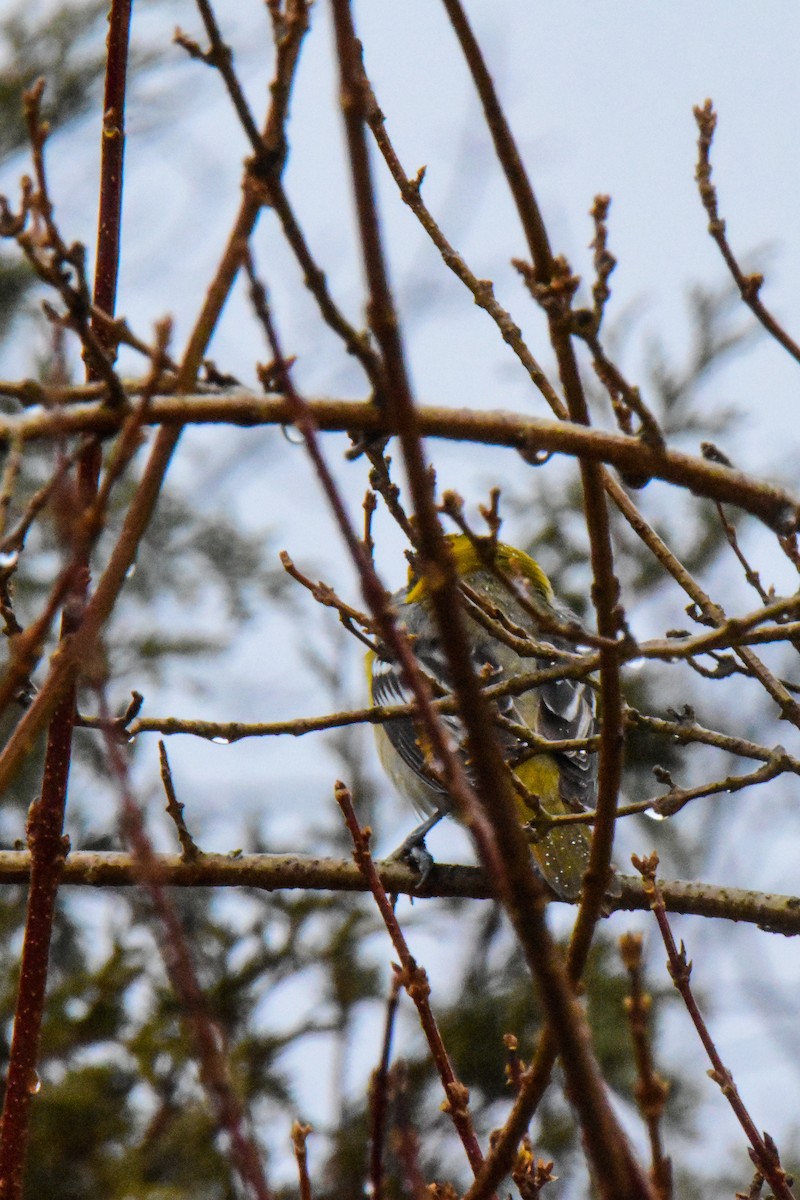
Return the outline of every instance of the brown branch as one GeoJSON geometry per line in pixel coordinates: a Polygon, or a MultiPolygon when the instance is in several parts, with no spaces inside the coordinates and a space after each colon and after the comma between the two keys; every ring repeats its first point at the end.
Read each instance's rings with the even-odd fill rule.
{"type": "MultiPolygon", "coordinates": [[[[686,745],[695,743],[714,746],[729,753],[741,757],[757,759],[766,762],[774,755],[776,748],[763,745],[704,727],[695,720],[693,712],[690,708],[677,715],[677,719],[669,720],[642,713],[628,706],[625,712],[626,723],[666,737],[673,743],[686,745]]],[[[791,769],[800,773],[800,759],[793,759],[791,769]]]]}
{"type": "MultiPolygon", "coordinates": [[[[637,416],[639,423],[639,429],[635,436],[659,453],[666,448],[665,436],[654,415],[643,399],[638,388],[628,383],[617,366],[608,358],[596,333],[592,331],[584,335],[584,339],[589,347],[593,358],[593,366],[598,378],[608,392],[621,429],[626,434],[633,435],[631,415],[637,416]]],[[[636,475],[625,480],[629,487],[641,488],[649,481],[646,475],[636,475]]]]}
{"type": "MultiPolygon", "coordinates": [[[[715,795],[729,795],[753,786],[757,786],[787,773],[797,774],[797,761],[790,758],[781,747],[776,747],[767,762],[760,768],[746,775],[729,777],[692,788],[681,789],[673,785],[667,793],[644,803],[655,813],[664,816],[672,816],[693,800],[715,795]]],[[[643,811],[637,803],[626,807],[630,812],[643,811]]]]}
{"type": "MultiPolygon", "coordinates": [[[[103,402],[107,399],[108,391],[106,384],[101,382],[63,383],[28,378],[20,381],[0,380],[0,396],[16,399],[25,408],[38,406],[51,411],[83,401],[103,402]]],[[[142,377],[121,377],[120,381],[127,397],[138,394],[145,387],[142,377]]],[[[162,394],[173,394],[176,386],[175,370],[171,365],[162,382],[162,394]]],[[[148,361],[152,361],[154,348],[142,342],[144,355],[148,361]]],[[[206,393],[219,393],[219,387],[207,385],[205,389],[206,393]]],[[[111,318],[97,311],[102,322],[109,323],[111,318]]],[[[116,318],[115,323],[119,324],[121,318],[116,318]]],[[[202,383],[197,389],[203,391],[202,383]]]]}
{"type": "MultiPolygon", "coordinates": [[[[800,525],[800,503],[789,491],[736,470],[673,449],[659,453],[636,438],[568,422],[560,422],[497,411],[419,407],[417,413],[421,436],[509,447],[529,455],[538,450],[575,456],[591,462],[605,462],[624,473],[639,471],[702,497],[736,505],[756,516],[777,532],[788,533],[800,525]]],[[[147,420],[150,425],[229,424],[237,426],[284,425],[293,421],[293,407],[288,398],[237,393],[233,396],[216,395],[156,396],[147,420]]],[[[15,416],[0,416],[0,447],[16,439],[27,441],[68,436],[81,431],[106,435],[118,428],[123,418],[93,404],[76,404],[56,412],[34,411],[15,416]]],[[[320,400],[305,401],[320,431],[360,431],[386,435],[392,431],[376,407],[360,401],[320,400]]],[[[241,237],[231,249],[237,271],[243,258],[241,237]]]]}
{"type": "Polygon", "coordinates": [[[392,1041],[398,1007],[401,979],[398,972],[394,970],[387,1000],[383,1040],[379,1065],[372,1074],[369,1086],[369,1174],[372,1196],[377,1200],[383,1200],[384,1164],[384,1153],[389,1103],[389,1076],[392,1041]]]}
{"type": "MultiPolygon", "coordinates": [[[[288,118],[290,99],[301,48],[309,26],[310,0],[285,0],[280,16],[274,27],[274,38],[276,53],[275,72],[269,89],[271,101],[263,133],[264,151],[271,161],[270,170],[280,176],[286,153],[286,138],[285,129],[288,118]]],[[[263,154],[259,159],[259,166],[263,166],[263,154]]]]}
{"type": "Polygon", "coordinates": [[[463,8],[458,0],[443,0],[444,6],[457,37],[481,102],[487,126],[517,209],[521,224],[536,262],[536,269],[542,282],[548,283],[552,272],[553,258],[545,225],[516,144],[497,96],[492,78],[463,8]]]}
{"type": "Polygon", "coordinates": [[[334,791],[354,846],[353,858],[372,894],[400,961],[398,979],[417,1009],[419,1020],[446,1097],[446,1110],[451,1117],[473,1171],[476,1175],[484,1161],[468,1108],[469,1092],[456,1075],[429,1002],[430,987],[426,973],[411,954],[395,914],[393,906],[382,883],[369,849],[370,830],[363,831],[357,821],[348,789],[342,782],[336,782],[334,791]]]}
{"type": "MultiPolygon", "coordinates": [[[[186,349],[176,383],[178,393],[186,393],[194,386],[207,347],[239,271],[245,261],[248,241],[255,228],[264,199],[253,186],[248,186],[249,166],[245,173],[243,198],[223,255],[186,349]]],[[[308,5],[305,0],[290,0],[286,12],[284,36],[277,39],[275,74],[270,88],[271,102],[265,121],[259,161],[261,169],[269,159],[271,170],[279,176],[285,161],[285,142],[284,125],[287,118],[289,99],[304,36],[308,27],[308,5]]]]}
{"type": "Polygon", "coordinates": [[[62,833],[75,697],[69,692],[55,710],[46,753],[41,796],[29,809],[26,832],[30,855],[30,878],[23,947],[0,1137],[0,1194],[4,1200],[17,1200],[21,1195],[28,1140],[31,1101],[38,1090],[36,1071],[49,960],[49,952],[58,886],[69,843],[62,833]]]}
{"type": "Polygon", "coordinates": [[[491,280],[479,279],[469,268],[465,261],[449,242],[422,199],[421,190],[424,177],[424,168],[413,178],[409,178],[404,170],[386,130],[385,119],[368,80],[364,79],[363,85],[366,97],[366,118],[377,145],[404,201],[414,214],[438,250],[445,264],[469,290],[476,305],[485,311],[495,323],[505,341],[514,352],[534,384],[547,401],[552,411],[562,418],[567,416],[566,407],[526,344],[520,328],[496,298],[491,280]]]}
{"type": "Polygon", "coordinates": [[[198,45],[177,29],[173,40],[184,48],[191,57],[197,58],[215,68],[222,77],[241,125],[256,155],[260,154],[263,149],[262,138],[248,104],[233,65],[233,58],[231,49],[222,39],[216,17],[208,0],[195,0],[209,40],[210,47],[207,52],[202,52],[198,45]]]}
{"type": "MultiPolygon", "coordinates": [[[[110,12],[103,110],[100,194],[98,221],[97,253],[92,304],[113,319],[116,305],[117,280],[119,267],[125,136],[124,117],[132,0],[115,0],[110,12]]],[[[93,317],[92,323],[102,342],[107,329],[97,329],[97,320],[93,317]]],[[[89,382],[99,380],[95,372],[90,372],[89,382]]],[[[114,353],[117,347],[109,341],[107,349],[114,353]]]]}
{"type": "MultiPolygon", "coordinates": [[[[579,457],[594,462],[605,462],[623,472],[640,471],[704,497],[741,507],[780,532],[788,532],[800,524],[800,505],[794,496],[778,486],[674,449],[659,453],[635,438],[566,422],[552,421],[510,413],[424,407],[416,410],[422,436],[508,447],[527,453],[536,449],[579,457]]],[[[255,425],[286,425],[292,422],[292,405],[286,397],[239,394],[232,396],[209,395],[155,396],[147,422],[152,425],[228,424],[248,427],[255,425]]],[[[16,439],[27,441],[67,436],[81,431],[107,435],[118,428],[123,418],[92,404],[77,404],[58,412],[33,412],[0,417],[0,446],[16,439]]],[[[373,405],[345,400],[306,400],[318,428],[325,431],[391,432],[373,405]]],[[[241,239],[236,245],[236,271],[242,261],[241,239]]]]}
{"type": "MultiPolygon", "coordinates": [[[[66,316],[62,318],[45,301],[45,311],[52,320],[69,325],[79,337],[89,379],[105,383],[111,405],[123,405],[124,394],[110,357],[91,320],[92,304],[85,268],[85,247],[78,242],[67,247],[55,222],[48,187],[44,153],[49,127],[41,118],[41,104],[45,83],[42,78],[22,96],[32,155],[35,187],[26,198],[23,180],[22,226],[16,236],[16,241],[37,276],[59,295],[66,309],[66,316]],[[34,225],[29,226],[28,219],[32,213],[35,217],[34,225]]],[[[101,195],[100,216],[109,218],[107,228],[98,230],[98,238],[119,238],[112,211],[113,197],[107,204],[101,195]]],[[[129,20],[126,0],[118,0],[112,10],[115,24],[129,20]]],[[[101,185],[108,188],[111,176],[108,166],[108,151],[104,142],[101,169],[101,185]]],[[[113,47],[117,53],[127,53],[127,35],[124,31],[113,39],[113,47]]],[[[104,268],[116,277],[116,266],[110,254],[104,254],[104,268]]],[[[123,90],[126,69],[122,65],[123,90]]]]}
{"type": "MultiPolygon", "coordinates": [[[[21,551],[24,547],[29,530],[45,506],[49,503],[54,492],[62,487],[85,450],[82,443],[78,449],[68,456],[60,456],[53,472],[45,482],[29,499],[22,514],[14,527],[5,533],[5,519],[2,523],[3,535],[0,544],[0,554],[9,554],[21,551]]],[[[13,467],[13,451],[9,456],[8,469],[13,467]]]]}
{"type": "Polygon", "coordinates": [[[12,633],[10,641],[10,661],[0,683],[0,713],[4,712],[10,704],[34,693],[31,676],[39,662],[43,647],[60,610],[70,596],[76,594],[86,577],[85,569],[73,558],[59,573],[37,617],[25,628],[12,633]]]}
{"type": "Polygon", "coordinates": [[[10,443],[0,485],[0,535],[3,539],[3,545],[5,545],[8,514],[16,484],[18,480],[23,461],[23,443],[17,440],[10,443]]]}
{"type": "Polygon", "coordinates": [[[800,362],[800,346],[783,328],[760,299],[760,291],[764,281],[763,275],[756,273],[746,275],[741,268],[726,237],[726,223],[719,215],[716,189],[712,181],[712,171],[710,155],[717,119],[712,101],[708,98],[703,105],[694,107],[694,115],[699,129],[698,146],[698,159],[695,176],[703,205],[709,218],[708,230],[718,247],[744,302],[765,329],[796,361],[800,362]]]}
{"type": "Polygon", "coordinates": [[[325,274],[315,260],[284,187],[282,179],[270,179],[264,183],[265,198],[280,222],[282,231],[302,270],[304,283],[316,302],[320,315],[329,327],[342,341],[348,353],[358,360],[371,384],[374,396],[380,395],[383,387],[383,370],[380,357],[372,347],[368,332],[358,330],[348,321],[332,297],[325,274]]]}
{"type": "MultiPolygon", "coordinates": [[[[696,611],[695,619],[712,626],[725,622],[726,614],[721,605],[714,603],[663,540],[642,516],[617,480],[606,474],[606,489],[621,513],[657,560],[693,601],[696,611]]],[[[756,679],[778,707],[781,717],[800,727],[800,706],[796,704],[787,688],[766,666],[750,648],[741,645],[735,652],[749,673],[756,679]]]]}
{"type": "MultiPolygon", "coordinates": [[[[532,290],[546,312],[570,419],[588,425],[588,411],[571,340],[573,326],[570,309],[574,285],[566,264],[553,258],[541,213],[479,47],[459,0],[443,0],[483,106],[484,114],[533,256],[532,290]]],[[[622,763],[622,698],[620,684],[620,659],[615,648],[600,651],[600,670],[604,715],[601,738],[597,820],[581,906],[570,946],[568,962],[569,979],[574,983],[580,976],[603,901],[609,874],[615,815],[622,763]]],[[[593,595],[599,635],[614,638],[623,627],[618,583],[614,575],[605,498],[606,476],[598,466],[582,458],[580,463],[594,583],[593,595]]],[[[588,1105],[582,1112],[585,1143],[604,1197],[648,1196],[651,1191],[622,1134],[602,1118],[602,1088],[596,1095],[600,1120],[588,1119],[588,1105]]],[[[514,1151],[527,1124],[534,1088],[517,1099],[516,1122],[510,1120],[494,1145],[486,1171],[469,1192],[473,1200],[485,1195],[511,1167],[514,1151]]],[[[540,1044],[539,1077],[543,1084],[550,1074],[554,1044],[560,1044],[552,1013],[548,1013],[550,1023],[540,1044]]]]}
{"type": "Polygon", "coordinates": [[[781,1166],[777,1148],[768,1134],[760,1134],[742,1100],[729,1070],[724,1066],[697,1004],[690,985],[691,964],[687,959],[684,945],[677,947],[667,918],[665,906],[656,877],[659,856],[654,854],[645,859],[633,857],[634,866],[640,871],[668,956],[668,969],[674,984],[681,996],[712,1066],[709,1076],[717,1083],[732,1109],[750,1143],[750,1155],[757,1169],[769,1183],[778,1200],[795,1200],[791,1188],[791,1179],[781,1166]]]}
{"type": "MultiPolygon", "coordinates": [[[[236,721],[225,722],[169,717],[144,717],[132,719],[128,726],[119,718],[119,727],[131,737],[154,732],[166,736],[186,735],[195,736],[223,744],[231,744],[250,737],[301,736],[314,732],[362,724],[384,724],[399,717],[418,717],[420,710],[416,702],[403,705],[384,705],[307,717],[298,717],[276,722],[251,723],[236,721]]],[[[518,680],[513,678],[501,684],[486,686],[484,690],[488,700],[526,691],[555,679],[573,678],[595,668],[591,662],[572,671],[559,666],[528,674],[518,680]]],[[[593,739],[539,739],[526,727],[524,731],[529,746],[536,750],[544,749],[568,751],[593,747],[593,739]]],[[[457,702],[451,697],[431,699],[431,709],[448,715],[457,711],[457,702]]],[[[83,715],[80,724],[89,729],[103,728],[101,718],[83,715]]],[[[513,725],[515,733],[522,732],[523,726],[513,725]]],[[[502,721],[503,727],[508,728],[513,724],[502,721]]]]}
{"type": "MultiPolygon", "coordinates": [[[[0,1196],[5,1200],[21,1198],[28,1145],[30,1113],[42,1025],[56,897],[69,842],[63,834],[76,707],[74,679],[70,675],[48,714],[42,713],[40,729],[51,715],[46,748],[41,793],[29,810],[26,833],[31,856],[31,871],[18,987],[0,1127],[0,1196]]],[[[121,206],[122,136],[130,19],[130,0],[112,0],[106,63],[104,133],[101,155],[101,179],[95,300],[113,314],[118,266],[121,206]]],[[[47,129],[40,117],[42,81],[23,97],[38,188],[35,204],[48,232],[52,260],[43,274],[44,253],[22,232],[17,241],[40,276],[53,275],[52,281],[65,301],[83,343],[89,377],[105,382],[111,402],[122,400],[121,385],[86,315],[88,295],[80,249],[66,250],[53,220],[45,173],[43,152],[47,129]],[[68,266],[76,270],[78,289],[68,282],[68,266]]],[[[70,566],[62,574],[64,597],[72,600],[62,619],[61,648],[73,633],[88,590],[90,536],[76,539],[70,566]]],[[[84,447],[78,466],[78,487],[85,506],[94,501],[101,453],[96,441],[84,447]]],[[[38,655],[39,645],[32,646],[32,653],[38,655]]]]}
{"type": "Polygon", "coordinates": [[[297,582],[307,589],[320,605],[334,609],[338,613],[341,624],[357,638],[366,644],[370,649],[374,649],[373,645],[361,630],[371,631],[373,623],[367,615],[347,604],[338,596],[332,587],[321,581],[315,582],[301,572],[286,551],[281,551],[279,557],[284,570],[297,582]]]}
{"type": "Polygon", "coordinates": [[[651,1176],[659,1200],[672,1200],[672,1164],[664,1152],[661,1123],[670,1085],[655,1069],[650,1026],[651,996],[644,990],[642,974],[642,955],[643,939],[641,933],[627,933],[619,939],[620,953],[630,981],[629,993],[625,1000],[625,1008],[631,1033],[637,1070],[636,1101],[647,1128],[651,1151],[651,1176]]]}
{"type": "Polygon", "coordinates": [[[411,546],[415,545],[417,536],[412,523],[402,504],[400,489],[391,477],[390,470],[391,461],[383,450],[367,449],[366,453],[371,465],[369,480],[373,495],[379,494],[383,500],[387,510],[406,537],[411,546]]]}
{"type": "Polygon", "coordinates": [[[307,1151],[307,1140],[312,1130],[312,1126],[308,1124],[303,1124],[296,1120],[292,1124],[292,1140],[298,1169],[299,1195],[300,1200],[312,1200],[312,1194],[311,1183],[308,1170],[307,1151]]]}
{"type": "MultiPolygon", "coordinates": [[[[764,766],[748,774],[737,776],[733,775],[691,788],[680,788],[675,785],[669,772],[660,767],[653,768],[653,772],[663,782],[670,785],[666,794],[622,805],[617,809],[619,818],[650,812],[665,817],[673,816],[693,800],[716,795],[730,795],[748,788],[761,785],[785,774],[800,774],[800,761],[790,756],[779,746],[767,752],[767,760],[764,766]]],[[[552,816],[543,814],[530,824],[534,830],[572,824],[593,824],[597,814],[590,809],[579,812],[552,816]]]]}
{"type": "Polygon", "coordinates": [[[759,573],[751,566],[740,547],[736,527],[728,518],[721,504],[717,504],[718,513],[727,540],[734,554],[742,567],[747,582],[757,593],[764,604],[769,603],[770,597],[762,585],[759,573]]]}
{"type": "MultiPolygon", "coordinates": [[[[364,120],[367,104],[365,78],[360,59],[360,48],[356,40],[348,0],[331,0],[340,78],[341,109],[350,164],[361,251],[369,294],[368,320],[380,352],[388,392],[409,392],[397,315],[391,293],[383,252],[377,210],[375,206],[369,157],[364,128],[364,120]]],[[[392,418],[397,418],[391,398],[379,394],[374,397],[381,408],[386,407],[392,418]]]]}
{"type": "Polygon", "coordinates": [[[609,195],[597,194],[590,213],[594,225],[595,235],[590,245],[594,252],[593,257],[595,273],[595,280],[592,287],[594,324],[595,333],[599,333],[602,323],[606,306],[611,294],[608,282],[618,262],[608,248],[608,230],[607,221],[611,200],[609,195]]]}
{"type": "MultiPolygon", "coordinates": [[[[385,275],[379,235],[370,241],[372,223],[377,236],[377,218],[363,135],[366,107],[350,9],[346,0],[333,0],[345,121],[357,208],[362,224],[362,245],[375,330],[387,367],[387,407],[399,436],[416,513],[420,569],[437,580],[431,591],[431,604],[466,733],[467,746],[477,785],[480,808],[477,812],[471,794],[466,794],[467,807],[459,809],[475,839],[482,861],[490,869],[540,990],[547,1017],[556,1032],[571,1100],[579,1112],[589,1159],[605,1189],[616,1189],[617,1197],[649,1195],[647,1183],[636,1165],[607,1100],[582,1013],[573,996],[543,918],[543,888],[532,872],[530,855],[516,819],[513,800],[487,710],[471,663],[453,564],[446,551],[434,504],[433,490],[421,446],[421,430],[404,367],[400,340],[385,275]]],[[[593,863],[596,880],[607,873],[593,863]]],[[[600,628],[601,634],[615,635],[616,628],[600,628]]],[[[611,848],[600,838],[602,853],[611,848]]],[[[483,1192],[490,1194],[496,1181],[483,1192]]]]}
{"type": "MultiPolygon", "coordinates": [[[[267,890],[325,890],[335,892],[364,892],[367,888],[355,865],[345,860],[316,855],[241,854],[237,851],[229,855],[207,854],[189,864],[178,854],[159,855],[160,873],[169,887],[249,887],[267,890]]],[[[800,933],[800,904],[797,897],[684,881],[660,882],[668,912],[753,924],[771,932],[793,935],[800,933]]],[[[376,863],[381,881],[389,894],[403,894],[421,898],[469,898],[479,900],[492,898],[494,892],[482,868],[436,863],[422,888],[417,870],[389,859],[376,863]]],[[[62,885],[100,888],[137,886],[135,861],[125,853],[71,850],[63,868],[62,885]]],[[[647,911],[650,905],[639,879],[620,875],[621,896],[607,898],[610,911],[647,911]]],[[[28,851],[0,851],[0,885],[26,883],[30,876],[30,855],[28,851]]],[[[550,903],[563,903],[552,897],[550,903]]]]}
{"type": "MultiPolygon", "coordinates": [[[[195,843],[186,825],[184,814],[184,805],[178,801],[175,789],[170,766],[164,742],[160,740],[158,744],[161,778],[167,800],[166,811],[174,823],[181,848],[181,856],[184,861],[190,862],[195,861],[202,856],[202,852],[195,843]]],[[[107,735],[111,732],[113,737],[113,729],[109,731],[107,726],[106,731],[107,735]]]]}

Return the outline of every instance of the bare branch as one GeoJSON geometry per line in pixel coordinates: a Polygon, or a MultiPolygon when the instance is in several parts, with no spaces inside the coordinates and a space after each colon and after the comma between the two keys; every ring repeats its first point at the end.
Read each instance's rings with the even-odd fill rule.
{"type": "Polygon", "coordinates": [[[684,946],[677,948],[666,914],[666,909],[656,877],[659,856],[654,854],[646,859],[633,858],[634,865],[641,873],[668,956],[668,967],[672,980],[682,997],[703,1046],[712,1064],[709,1075],[718,1085],[733,1110],[751,1145],[751,1156],[758,1170],[769,1183],[779,1200],[793,1200],[794,1194],[791,1188],[791,1179],[781,1166],[777,1148],[768,1134],[760,1135],[740,1096],[730,1071],[724,1066],[700,1011],[690,985],[691,964],[688,960],[684,946]]]}
{"type": "Polygon", "coordinates": [[[694,115],[699,129],[696,177],[701,199],[709,219],[708,230],[718,247],[744,302],[767,331],[796,361],[800,362],[800,346],[782,327],[762,302],[759,294],[764,281],[763,276],[757,273],[746,275],[741,268],[727,240],[725,222],[719,215],[716,189],[712,181],[712,171],[710,155],[717,119],[712,101],[708,98],[702,106],[694,106],[694,115]]]}

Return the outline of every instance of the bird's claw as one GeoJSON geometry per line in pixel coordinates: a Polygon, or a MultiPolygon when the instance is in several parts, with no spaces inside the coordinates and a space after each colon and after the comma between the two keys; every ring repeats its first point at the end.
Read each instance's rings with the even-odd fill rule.
{"type": "Polygon", "coordinates": [[[435,865],[435,860],[425,845],[425,835],[416,830],[393,852],[388,856],[387,861],[405,863],[419,874],[419,879],[414,890],[424,887],[435,865]]]}
{"type": "Polygon", "coordinates": [[[398,861],[406,863],[418,872],[420,877],[415,890],[422,888],[427,881],[435,864],[435,860],[426,847],[425,840],[427,835],[439,822],[445,814],[445,810],[437,810],[418,826],[388,858],[388,861],[398,861]]]}
{"type": "Polygon", "coordinates": [[[419,873],[419,879],[415,887],[415,891],[424,888],[435,865],[435,861],[424,842],[408,847],[404,855],[404,860],[419,873]]]}

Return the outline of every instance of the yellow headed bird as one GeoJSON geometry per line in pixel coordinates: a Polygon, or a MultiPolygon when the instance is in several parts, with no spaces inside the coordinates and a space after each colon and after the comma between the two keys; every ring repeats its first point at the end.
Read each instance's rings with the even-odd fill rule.
{"type": "MultiPolygon", "coordinates": [[[[534,559],[509,545],[497,543],[493,554],[498,573],[489,568],[468,536],[461,534],[446,538],[467,597],[466,620],[475,668],[490,685],[551,665],[558,659],[523,655],[510,643],[524,636],[570,651],[573,646],[550,630],[577,622],[574,614],[557,602],[548,578],[534,559]],[[469,612],[476,602],[490,620],[483,625],[469,612]],[[508,641],[485,624],[510,631],[508,641]]],[[[492,703],[496,713],[518,726],[516,731],[499,722],[496,735],[504,758],[523,787],[515,798],[521,822],[526,824],[538,814],[525,793],[535,795],[546,814],[557,815],[595,807],[597,757],[583,749],[527,752],[521,726],[537,738],[555,741],[590,738],[597,730],[593,689],[582,680],[561,679],[544,683],[517,696],[505,696],[492,703]]],[[[429,770],[414,720],[405,716],[375,726],[378,752],[383,766],[396,787],[426,820],[406,841],[400,851],[423,846],[426,833],[454,807],[446,790],[429,770]]],[[[530,847],[540,874],[558,896],[568,901],[578,897],[589,857],[590,833],[586,824],[572,824],[553,828],[530,847]]],[[[407,588],[393,596],[397,612],[412,641],[415,656],[439,695],[449,692],[448,668],[431,611],[426,582],[411,575],[407,588]]],[[[379,653],[367,655],[373,705],[406,704],[413,699],[395,662],[379,653]]],[[[457,716],[442,716],[466,762],[463,727],[457,716]]]]}

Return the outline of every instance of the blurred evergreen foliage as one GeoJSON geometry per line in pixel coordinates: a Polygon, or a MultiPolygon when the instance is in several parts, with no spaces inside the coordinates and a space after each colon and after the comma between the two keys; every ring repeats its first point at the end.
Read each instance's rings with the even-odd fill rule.
{"type": "Polygon", "coordinates": [[[3,115],[0,131],[0,164],[27,144],[27,132],[20,100],[23,92],[42,76],[47,80],[45,116],[54,130],[96,107],[101,96],[105,54],[102,24],[108,8],[104,0],[82,0],[60,5],[54,9],[38,2],[17,4],[0,23],[0,53],[3,69],[0,75],[0,111],[3,115]]]}

